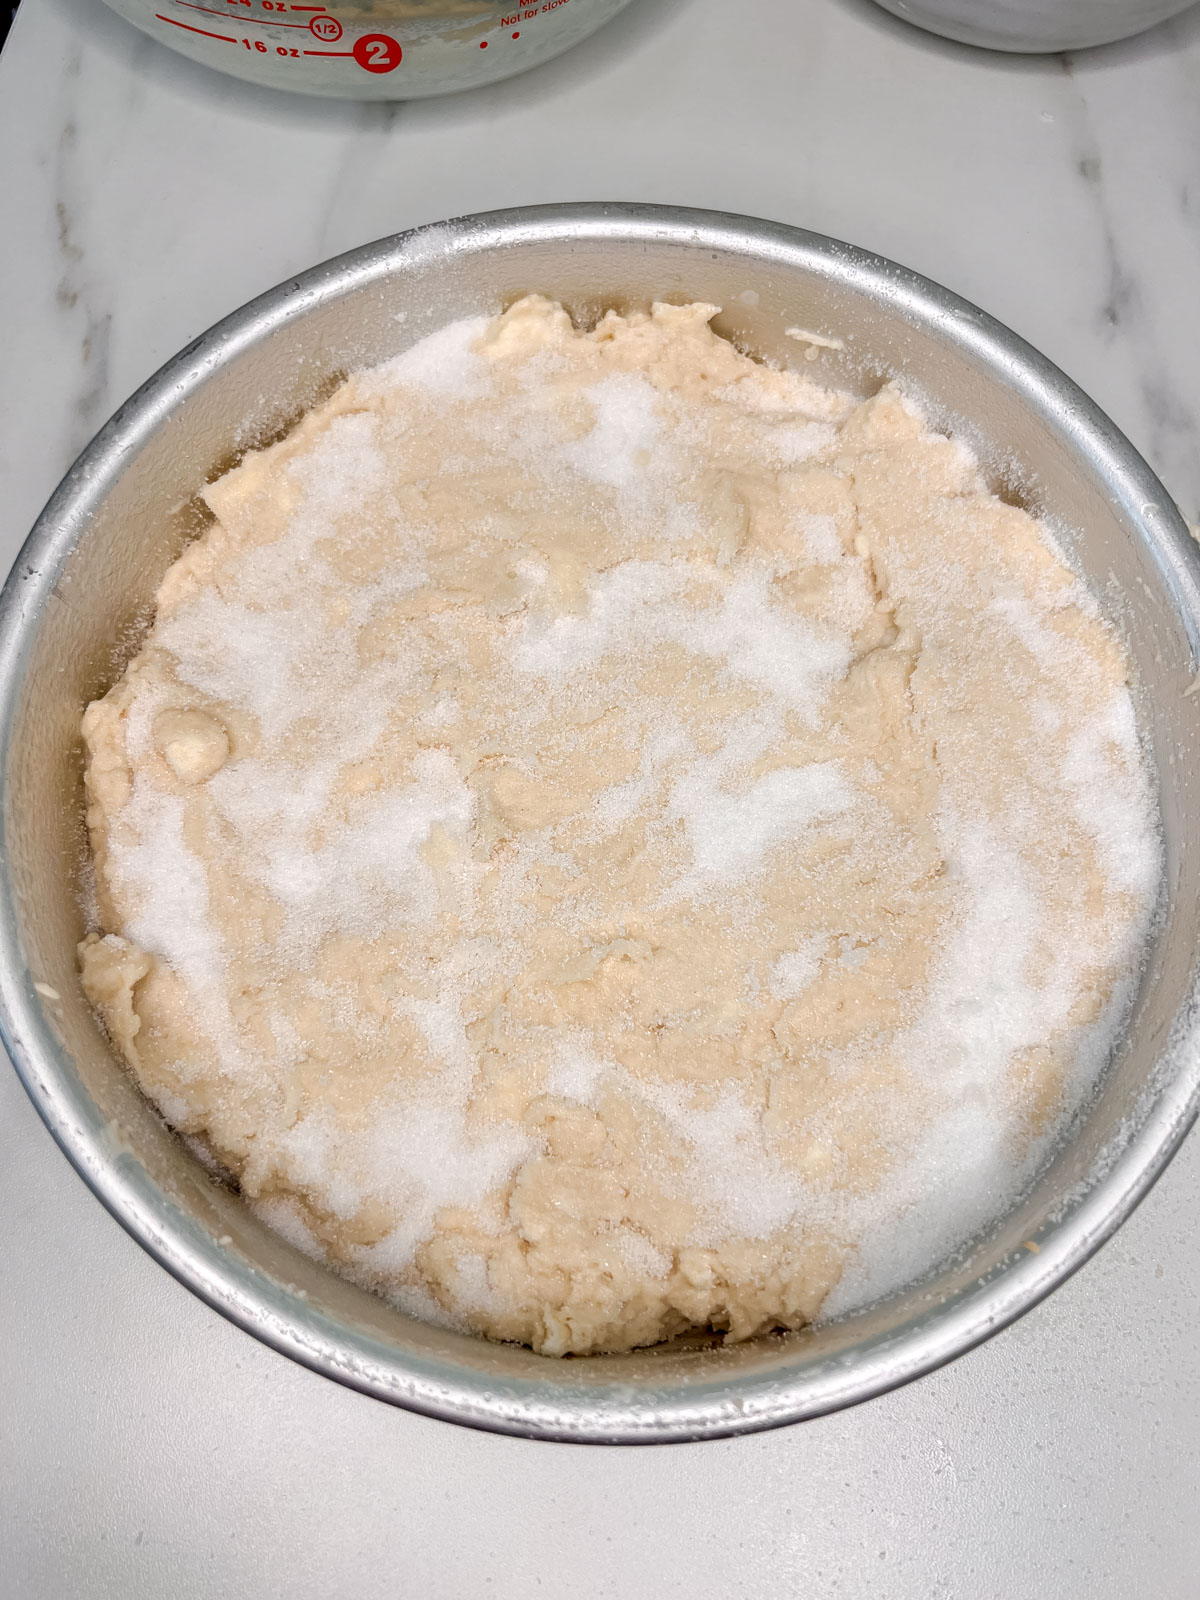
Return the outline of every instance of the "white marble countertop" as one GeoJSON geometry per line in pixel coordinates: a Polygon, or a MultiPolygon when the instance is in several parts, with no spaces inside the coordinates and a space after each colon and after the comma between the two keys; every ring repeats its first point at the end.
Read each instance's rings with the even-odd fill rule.
{"type": "MultiPolygon", "coordinates": [[[[389,107],[319,102],[258,91],[185,62],[134,33],[95,0],[25,0],[0,63],[0,485],[0,556],[6,566],[72,455],[137,384],[207,324],[287,275],[377,235],[460,212],[548,200],[620,198],[712,206],[802,224],[868,246],[945,282],[1008,322],[1080,381],[1149,456],[1190,518],[1200,510],[1200,9],[1131,43],[1073,58],[1019,59],[978,54],[910,31],[861,0],[644,0],[569,57],[471,97],[389,107]]],[[[550,1446],[479,1435],[393,1410],[315,1376],[260,1346],[192,1298],[125,1237],[67,1167],[7,1070],[0,1074],[0,1592],[17,1600],[421,1596],[421,1600],[713,1596],[738,1600],[838,1596],[1194,1600],[1200,1592],[1200,1136],[1194,1137],[1138,1214],[1082,1273],[1012,1329],[936,1375],[846,1414],[743,1440],[646,1450],[550,1446]]]]}

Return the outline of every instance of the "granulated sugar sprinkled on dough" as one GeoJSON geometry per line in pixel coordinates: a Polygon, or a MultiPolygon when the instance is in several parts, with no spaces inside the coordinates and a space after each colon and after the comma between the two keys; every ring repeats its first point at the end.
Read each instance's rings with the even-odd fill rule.
{"type": "Polygon", "coordinates": [[[567,457],[583,477],[601,485],[622,486],[635,483],[641,476],[662,425],[654,387],[641,375],[621,373],[606,378],[584,391],[596,414],[592,430],[567,451],[567,457]]]}
{"type": "Polygon", "coordinates": [[[235,1170],[251,1207],[296,1246],[417,1314],[557,1353],[630,1348],[706,1323],[738,1337],[848,1311],[928,1269],[1009,1201],[1101,1066],[1122,1019],[1159,876],[1159,848],[1120,643],[1037,524],[987,493],[965,448],[928,430],[917,407],[891,386],[866,403],[746,359],[709,330],[716,307],[663,307],[577,332],[561,309],[537,299],[438,331],[392,362],[352,378],[281,443],[249,457],[206,491],[217,522],[166,574],[145,648],[84,721],[98,925],[80,950],[86,988],[143,1086],[173,1124],[235,1170]]]}

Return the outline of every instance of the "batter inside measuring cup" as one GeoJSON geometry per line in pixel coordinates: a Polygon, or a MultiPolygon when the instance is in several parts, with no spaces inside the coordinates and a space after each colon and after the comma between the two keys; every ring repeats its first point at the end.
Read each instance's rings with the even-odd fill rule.
{"type": "Polygon", "coordinates": [[[140,1083],[173,1126],[208,1143],[262,1217],[305,1251],[413,1312],[553,1354],[624,1350],[704,1324],[738,1338],[844,1311],[916,1276],[1006,1204],[1097,1073],[1124,1015],[1160,871],[1152,787],[1138,747],[1124,648],[1040,524],[987,492],[974,458],[892,385],[867,402],[747,358],[709,328],[714,306],[661,306],[579,331],[556,304],[530,297],[500,317],[455,323],[384,366],[355,375],[279,444],[251,454],[204,492],[216,520],[165,575],[145,645],[83,720],[97,923],[79,950],[85,988],[140,1083]]]}

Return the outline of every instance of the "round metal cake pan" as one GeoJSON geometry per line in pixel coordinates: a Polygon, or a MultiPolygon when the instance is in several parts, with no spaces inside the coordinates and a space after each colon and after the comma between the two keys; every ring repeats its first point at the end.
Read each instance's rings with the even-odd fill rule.
{"type": "Polygon", "coordinates": [[[67,474],[23,547],[0,600],[0,747],[3,751],[0,882],[0,1026],[11,1057],[46,1125],[95,1194],[162,1265],[217,1310],[279,1351],[368,1394],[440,1418],[530,1437],[600,1443],[713,1438],[795,1421],[861,1401],[937,1367],[1014,1320],[1078,1267],[1136,1206],[1186,1134],[1200,1099],[1196,1014],[1200,920],[1200,771],[1195,749],[1200,696],[1190,697],[1200,630],[1200,558],[1165,490],[1125,438],[1064,375],[1012,333],[955,295],[881,258],[824,237],[753,219],[657,206],[559,205],[472,217],[384,239],[318,267],[235,312],[170,361],[105,426],[67,474]],[[628,1355],[557,1360],[426,1325],[323,1270],[264,1227],[162,1122],[108,1046],[79,988],[74,947],[83,930],[79,712],[112,682],[165,568],[203,523],[197,492],[249,447],[277,437],[349,369],[389,357],[450,318],[494,309],[536,289],[587,319],[604,308],[701,298],[724,307],[716,326],[753,354],[794,365],[805,353],[785,332],[796,324],[836,342],[803,368],[866,392],[895,375],[978,448],[997,489],[1050,520],[1080,569],[1119,620],[1135,662],[1142,731],[1159,775],[1166,869],[1163,905],[1130,1021],[1095,1093],[1022,1201],[929,1279],[844,1320],[726,1347],[701,1338],[628,1355]]]}

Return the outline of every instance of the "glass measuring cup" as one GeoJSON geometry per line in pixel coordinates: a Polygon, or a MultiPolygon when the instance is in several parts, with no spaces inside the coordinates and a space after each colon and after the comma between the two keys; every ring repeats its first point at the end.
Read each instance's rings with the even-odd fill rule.
{"type": "Polygon", "coordinates": [[[539,0],[501,5],[490,0],[327,0],[327,4],[298,4],[288,0],[106,0],[112,9],[159,41],[193,59],[247,80],[271,87],[344,98],[394,100],[432,96],[501,80],[554,57],[591,34],[630,0],[539,0]]]}

